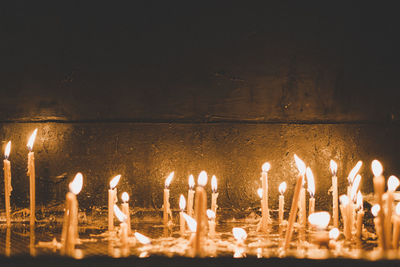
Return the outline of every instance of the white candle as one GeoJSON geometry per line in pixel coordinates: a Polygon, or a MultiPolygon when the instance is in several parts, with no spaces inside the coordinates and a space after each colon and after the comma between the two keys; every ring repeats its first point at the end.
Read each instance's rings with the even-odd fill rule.
{"type": "Polygon", "coordinates": [[[396,214],[394,217],[393,235],[392,239],[392,243],[393,249],[395,249],[397,250],[399,246],[400,226],[400,204],[399,202],[396,206],[395,210],[396,214]]]}
{"type": "Polygon", "coordinates": [[[355,221],[357,214],[356,216],[356,211],[355,207],[356,207],[355,203],[357,199],[357,194],[361,179],[361,177],[358,173],[353,181],[352,185],[350,189],[350,196],[349,211],[348,209],[349,214],[349,218],[350,222],[349,222],[351,229],[351,233],[356,232],[356,219],[355,221]]]}
{"type": "Polygon", "coordinates": [[[261,180],[262,182],[262,193],[263,191],[262,200],[262,207],[261,205],[262,212],[262,216],[260,228],[261,231],[266,232],[268,231],[268,224],[270,220],[269,214],[268,201],[268,172],[270,168],[270,164],[266,161],[262,166],[261,180]]]}
{"type": "Polygon", "coordinates": [[[281,225],[283,221],[284,215],[284,194],[286,190],[287,186],[286,182],[282,182],[279,186],[279,191],[280,195],[279,196],[279,201],[278,218],[278,224],[281,225]]]}
{"type": "Polygon", "coordinates": [[[28,142],[27,145],[29,151],[28,156],[28,170],[27,175],[29,176],[30,182],[30,224],[32,227],[35,223],[35,169],[34,156],[34,152],[32,151],[34,142],[37,134],[37,130],[36,128],[30,137],[28,142]]]}
{"type": "MultiPolygon", "coordinates": [[[[374,175],[373,181],[374,187],[375,199],[379,207],[383,207],[383,201],[382,197],[384,192],[385,186],[385,180],[383,176],[382,177],[383,168],[381,164],[378,160],[373,160],[371,165],[372,171],[374,175]]],[[[382,240],[382,248],[386,250],[386,244],[387,244],[385,240],[386,238],[385,227],[385,222],[383,210],[382,208],[379,208],[377,216],[378,216],[379,220],[378,224],[377,231],[381,231],[380,235],[382,240]]]]}
{"type": "Polygon", "coordinates": [[[215,224],[216,226],[215,219],[215,214],[212,210],[208,209],[207,212],[208,222],[209,230],[208,235],[210,236],[208,237],[213,239],[215,236],[215,224]]]}
{"type": "Polygon", "coordinates": [[[121,175],[116,175],[110,182],[110,188],[108,191],[108,229],[110,232],[111,233],[114,229],[114,204],[117,203],[117,191],[116,187],[121,177],[121,175]]]}
{"type": "Polygon", "coordinates": [[[185,232],[185,220],[183,215],[186,204],[186,201],[183,195],[180,195],[179,207],[180,209],[180,232],[181,236],[184,236],[185,232]]]}
{"type": "Polygon", "coordinates": [[[128,234],[130,237],[131,233],[131,226],[130,213],[129,202],[128,204],[129,199],[129,195],[127,192],[123,192],[121,196],[122,202],[123,202],[121,206],[122,207],[122,211],[125,215],[126,217],[126,221],[128,234]]]}
{"type": "Polygon", "coordinates": [[[338,191],[337,172],[337,165],[335,161],[331,160],[330,163],[330,167],[332,174],[332,188],[333,214],[333,224],[335,228],[338,228],[339,226],[339,219],[338,200],[338,191]]]}
{"type": "Polygon", "coordinates": [[[309,215],[315,212],[315,197],[314,199],[315,191],[315,182],[314,177],[312,171],[309,167],[307,167],[306,172],[308,191],[310,195],[309,204],[309,215]]]}
{"type": "Polygon", "coordinates": [[[358,191],[357,196],[357,203],[356,205],[359,210],[357,213],[356,226],[356,237],[357,239],[361,239],[362,235],[362,230],[364,213],[363,206],[363,199],[362,195],[360,191],[358,191]]]}
{"type": "Polygon", "coordinates": [[[348,214],[349,202],[350,202],[348,197],[346,196],[348,195],[341,195],[340,198],[340,207],[343,219],[344,233],[345,237],[347,240],[351,240],[351,228],[349,224],[349,212],[348,214]]]}
{"type": "Polygon", "coordinates": [[[302,185],[300,190],[299,203],[298,201],[299,209],[299,214],[298,218],[299,220],[300,228],[304,229],[306,225],[306,195],[304,185],[304,176],[303,178],[302,185]]]}
{"type": "Polygon", "coordinates": [[[327,248],[329,244],[329,234],[323,230],[328,226],[330,219],[330,215],[328,212],[324,211],[323,212],[319,212],[313,213],[308,216],[308,221],[311,226],[316,229],[316,232],[314,236],[314,241],[321,246],[321,245],[325,245],[327,248]]]}
{"type": "Polygon", "coordinates": [[[387,186],[388,184],[387,198],[386,203],[387,205],[385,222],[385,226],[386,240],[385,238],[387,248],[390,248],[391,244],[392,232],[392,213],[393,208],[392,208],[394,200],[393,192],[396,191],[397,188],[400,184],[400,182],[398,178],[392,175],[388,179],[387,186]]]}
{"type": "Polygon", "coordinates": [[[215,175],[213,175],[211,180],[212,198],[211,205],[211,209],[216,215],[217,207],[218,207],[217,204],[218,193],[217,190],[217,180],[215,175]]]}
{"type": "Polygon", "coordinates": [[[11,165],[9,160],[8,160],[11,148],[11,141],[9,141],[6,146],[4,156],[5,154],[4,165],[4,183],[5,189],[4,193],[5,197],[5,205],[6,219],[6,223],[7,227],[11,227],[10,201],[10,197],[12,189],[11,182],[11,165]]]}
{"type": "Polygon", "coordinates": [[[194,251],[194,255],[198,257],[204,256],[204,250],[205,228],[206,224],[207,196],[204,186],[207,184],[207,178],[208,180],[207,174],[204,170],[199,174],[198,181],[198,185],[196,189],[195,208],[195,217],[197,224],[196,233],[193,244],[194,251]]]}
{"type": "Polygon", "coordinates": [[[120,222],[120,242],[123,249],[126,249],[128,246],[128,227],[126,222],[127,218],[125,214],[119,209],[117,205],[114,204],[113,206],[113,210],[116,216],[120,222]]]}
{"type": "Polygon", "coordinates": [[[371,212],[375,218],[374,219],[375,228],[378,238],[378,243],[381,248],[384,248],[385,245],[383,237],[382,224],[380,218],[381,217],[378,217],[380,210],[381,209],[379,204],[376,204],[371,208],[371,212]]]}
{"type": "Polygon", "coordinates": [[[164,226],[168,226],[169,222],[169,216],[172,217],[172,214],[170,209],[169,196],[169,186],[174,176],[174,172],[171,172],[165,181],[164,195],[163,202],[163,220],[164,226]]]}
{"type": "Polygon", "coordinates": [[[187,209],[187,213],[189,216],[193,216],[193,205],[194,195],[195,191],[193,190],[195,185],[194,178],[192,174],[189,177],[189,183],[188,198],[187,209]]]}

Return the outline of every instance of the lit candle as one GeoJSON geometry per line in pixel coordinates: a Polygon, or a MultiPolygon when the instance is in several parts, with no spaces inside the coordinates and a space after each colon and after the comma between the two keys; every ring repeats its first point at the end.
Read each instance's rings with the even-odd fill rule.
{"type": "Polygon", "coordinates": [[[351,229],[352,234],[355,230],[356,232],[356,211],[355,206],[357,199],[357,194],[361,179],[361,175],[357,174],[354,180],[350,189],[350,200],[348,210],[349,222],[351,229]]]}
{"type": "Polygon", "coordinates": [[[329,240],[330,238],[329,244],[329,248],[332,249],[336,249],[336,241],[339,236],[340,232],[338,228],[332,228],[329,232],[329,240]]]}
{"type": "Polygon", "coordinates": [[[210,236],[208,237],[213,239],[215,236],[215,224],[216,226],[215,219],[215,214],[212,210],[208,209],[207,212],[208,222],[209,230],[208,235],[210,236]]]}
{"type": "Polygon", "coordinates": [[[184,236],[185,232],[185,220],[183,216],[184,210],[186,205],[186,201],[184,196],[182,195],[180,195],[179,205],[180,211],[180,232],[181,236],[184,236]]]}
{"type": "Polygon", "coordinates": [[[114,230],[114,204],[117,203],[117,191],[116,187],[121,177],[121,175],[118,175],[111,179],[110,183],[110,188],[108,191],[108,229],[110,233],[114,230]]]}
{"type": "Polygon", "coordinates": [[[388,184],[387,197],[386,203],[387,205],[385,222],[385,226],[386,240],[385,238],[386,244],[387,249],[391,246],[392,230],[392,214],[394,198],[393,193],[397,189],[400,184],[400,183],[399,179],[395,176],[391,175],[388,179],[387,186],[388,184]]]}
{"type": "Polygon", "coordinates": [[[196,233],[197,229],[197,224],[196,220],[187,214],[185,213],[183,213],[183,218],[184,216],[185,220],[190,232],[192,233],[196,233]]]}
{"type": "Polygon", "coordinates": [[[233,258],[242,258],[245,256],[244,243],[245,239],[247,238],[247,234],[245,230],[241,228],[235,227],[232,230],[233,235],[236,240],[236,244],[233,258]]]}
{"type": "Polygon", "coordinates": [[[379,223],[380,227],[376,229],[382,232],[378,235],[380,235],[382,239],[383,249],[386,249],[386,243],[385,222],[383,210],[381,207],[383,207],[383,199],[382,197],[384,192],[385,186],[385,180],[382,174],[383,170],[383,168],[381,164],[378,160],[373,160],[371,166],[374,176],[373,180],[375,197],[376,201],[379,206],[380,207],[378,211],[379,223]]]}
{"type": "Polygon", "coordinates": [[[328,226],[330,219],[330,215],[328,212],[324,211],[323,212],[319,212],[313,213],[309,215],[308,220],[309,224],[314,227],[317,231],[314,236],[314,241],[321,246],[323,245],[327,247],[328,247],[329,243],[329,233],[323,230],[328,226]]]}
{"type": "Polygon", "coordinates": [[[296,217],[297,211],[300,192],[304,178],[305,173],[306,171],[306,167],[303,161],[295,155],[294,156],[298,170],[299,170],[299,174],[296,180],[296,184],[292,201],[291,209],[289,214],[288,225],[287,230],[285,234],[285,238],[284,249],[288,249],[289,247],[293,231],[294,222],[296,217]]]}
{"type": "Polygon", "coordinates": [[[301,186],[299,200],[298,204],[299,206],[298,221],[299,219],[300,228],[301,232],[300,233],[300,237],[303,238],[303,234],[306,224],[306,218],[307,220],[306,213],[306,196],[304,184],[305,184],[305,177],[303,176],[302,184],[301,186]]]}
{"type": "Polygon", "coordinates": [[[73,181],[69,185],[69,190],[71,191],[66,194],[66,201],[64,219],[61,238],[61,244],[62,242],[61,250],[61,254],[64,255],[74,257],[75,255],[75,243],[76,245],[79,233],[78,230],[78,204],[76,196],[81,191],[83,184],[83,177],[81,173],[77,173],[73,181]]]}
{"type": "Polygon", "coordinates": [[[340,208],[343,219],[344,234],[346,239],[349,240],[351,240],[351,227],[349,224],[349,215],[348,211],[349,205],[349,199],[347,195],[341,195],[339,199],[340,199],[340,208]]]}
{"type": "Polygon", "coordinates": [[[266,232],[268,231],[268,224],[270,220],[269,214],[268,201],[268,172],[270,169],[270,164],[266,161],[262,166],[261,180],[262,182],[262,203],[261,208],[262,212],[262,216],[260,228],[261,231],[266,232]]]}
{"type": "Polygon", "coordinates": [[[30,180],[30,225],[34,225],[35,223],[35,169],[34,156],[34,152],[32,151],[34,142],[37,134],[37,130],[36,128],[30,137],[28,142],[27,145],[29,151],[28,156],[28,168],[27,175],[29,176],[30,180]]]}
{"type": "Polygon", "coordinates": [[[357,239],[361,239],[362,233],[363,219],[364,215],[363,204],[363,199],[362,195],[360,191],[358,191],[357,196],[357,200],[356,205],[359,210],[357,213],[356,226],[356,237],[357,239]]]}
{"type": "Polygon", "coordinates": [[[287,186],[287,184],[286,182],[282,182],[279,186],[279,191],[280,195],[279,196],[279,202],[278,217],[278,221],[279,225],[281,225],[283,221],[284,215],[284,194],[286,190],[287,186]]]}
{"type": "Polygon", "coordinates": [[[393,235],[392,239],[392,243],[393,249],[395,249],[397,250],[399,246],[400,226],[400,203],[397,203],[395,210],[396,214],[394,217],[393,235]]]}
{"type": "Polygon", "coordinates": [[[141,244],[146,245],[150,244],[151,242],[150,238],[149,238],[146,236],[140,233],[136,232],[134,234],[136,239],[141,243],[141,244]]]}
{"type": "Polygon", "coordinates": [[[10,201],[10,197],[12,189],[11,180],[11,168],[10,161],[8,160],[11,148],[11,141],[9,141],[6,146],[4,155],[5,157],[4,162],[3,160],[4,166],[4,178],[5,192],[4,190],[5,200],[6,220],[7,227],[11,227],[10,201]]]}
{"type": "Polygon", "coordinates": [[[335,161],[331,160],[330,163],[330,167],[332,174],[332,191],[333,211],[333,223],[334,227],[338,228],[339,226],[339,220],[338,201],[338,190],[337,171],[337,165],[335,161]]]}
{"type": "Polygon", "coordinates": [[[121,196],[122,202],[123,202],[121,206],[122,208],[122,212],[125,214],[126,218],[126,223],[128,227],[128,235],[131,235],[131,224],[130,215],[129,202],[128,204],[129,198],[129,194],[127,192],[123,192],[121,196]]]}
{"type": "Polygon", "coordinates": [[[307,166],[306,172],[308,191],[310,195],[309,204],[309,214],[310,214],[314,213],[315,209],[315,196],[314,198],[315,192],[315,183],[313,174],[310,168],[308,167],[307,166]]]}
{"type": "Polygon", "coordinates": [[[169,186],[174,176],[174,172],[171,172],[165,181],[164,193],[163,204],[163,220],[164,226],[168,226],[169,220],[169,215],[172,219],[172,214],[170,209],[169,196],[169,186]]]}
{"type": "Polygon", "coordinates": [[[378,243],[381,248],[384,248],[383,232],[381,228],[382,228],[382,224],[380,218],[379,216],[378,218],[378,213],[380,212],[380,208],[381,209],[379,204],[376,204],[371,207],[371,212],[375,218],[374,219],[375,228],[378,238],[378,243]]]}
{"type": "Polygon", "coordinates": [[[194,255],[198,257],[204,255],[204,250],[203,246],[205,235],[206,220],[207,220],[206,216],[207,204],[207,196],[204,187],[207,183],[208,178],[206,171],[201,171],[198,178],[198,186],[196,187],[195,210],[195,217],[197,224],[196,233],[193,245],[194,247],[194,255]]]}
{"type": "Polygon", "coordinates": [[[211,209],[216,215],[217,206],[218,208],[217,203],[218,194],[217,191],[217,180],[215,175],[213,175],[211,180],[212,198],[211,205],[211,209]]]}
{"type": "Polygon", "coordinates": [[[193,175],[191,174],[189,177],[189,182],[188,198],[187,209],[187,213],[189,216],[193,216],[193,205],[194,195],[195,191],[193,190],[195,185],[195,183],[193,175]]]}
{"type": "Polygon", "coordinates": [[[116,204],[113,205],[113,210],[117,218],[120,222],[120,230],[119,235],[121,246],[124,249],[128,248],[128,227],[126,222],[127,218],[127,216],[120,210],[116,204]]]}

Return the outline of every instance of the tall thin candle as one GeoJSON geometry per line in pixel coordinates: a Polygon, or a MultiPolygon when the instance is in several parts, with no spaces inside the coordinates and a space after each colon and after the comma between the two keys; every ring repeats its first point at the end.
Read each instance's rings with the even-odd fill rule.
{"type": "Polygon", "coordinates": [[[129,195],[127,192],[123,192],[121,196],[122,203],[121,206],[122,211],[125,215],[126,216],[126,220],[128,235],[131,235],[131,224],[130,213],[129,202],[128,204],[129,199],[129,195]]]}
{"type": "Polygon", "coordinates": [[[208,178],[206,172],[202,171],[199,175],[198,180],[198,186],[196,187],[195,208],[195,217],[197,224],[196,233],[193,244],[194,248],[194,256],[200,257],[204,255],[204,250],[203,245],[204,247],[205,229],[206,225],[207,195],[204,187],[207,183],[208,178]]]}
{"type": "Polygon", "coordinates": [[[270,164],[266,161],[262,166],[261,180],[262,182],[262,191],[263,195],[262,196],[262,203],[261,207],[262,211],[262,216],[260,228],[261,231],[266,232],[268,231],[268,224],[270,220],[269,214],[268,201],[268,172],[270,169],[270,164]]]}
{"type": "Polygon", "coordinates": [[[217,180],[215,175],[213,175],[211,180],[212,198],[211,205],[211,209],[216,215],[217,207],[218,207],[217,204],[218,193],[217,190],[217,180]]]}
{"type": "Polygon", "coordinates": [[[385,185],[385,180],[382,174],[383,170],[383,168],[381,164],[378,160],[373,160],[371,165],[372,171],[374,175],[373,181],[374,187],[375,199],[379,206],[378,214],[377,215],[379,219],[379,227],[377,227],[377,231],[381,231],[380,235],[382,240],[382,245],[383,249],[387,249],[386,244],[387,244],[385,240],[386,238],[385,226],[385,222],[383,210],[381,207],[383,207],[383,196],[385,185]]]}
{"type": "Polygon", "coordinates": [[[387,203],[386,211],[385,226],[386,240],[385,238],[386,243],[386,247],[389,248],[392,244],[391,245],[392,231],[392,217],[394,197],[393,193],[394,193],[400,184],[400,183],[399,179],[395,176],[391,175],[388,179],[387,186],[388,184],[387,196],[386,205],[387,203]]]}
{"type": "Polygon", "coordinates": [[[195,193],[194,189],[195,183],[193,175],[191,174],[189,177],[189,182],[188,180],[189,186],[188,195],[187,212],[187,213],[189,216],[193,216],[193,207],[194,193],[195,193]]]}
{"type": "Polygon", "coordinates": [[[108,191],[108,229],[110,233],[111,234],[114,229],[114,204],[117,203],[117,189],[116,187],[119,182],[121,175],[118,175],[111,179],[110,183],[110,188],[108,191]]]}
{"type": "Polygon", "coordinates": [[[4,183],[5,189],[4,193],[5,197],[6,220],[6,224],[8,228],[11,226],[10,202],[10,198],[12,189],[11,180],[11,165],[9,160],[8,160],[11,148],[11,141],[9,141],[6,146],[4,155],[5,157],[4,162],[4,183]]]}
{"type": "Polygon", "coordinates": [[[181,236],[184,236],[185,232],[185,219],[183,215],[186,205],[186,201],[184,196],[182,195],[180,195],[179,207],[180,209],[180,232],[181,236]]]}
{"type": "Polygon", "coordinates": [[[28,168],[27,175],[29,176],[30,184],[30,224],[31,226],[35,224],[35,165],[34,158],[33,145],[37,134],[37,130],[36,128],[30,137],[28,142],[27,145],[29,151],[28,156],[28,168]]]}
{"type": "Polygon", "coordinates": [[[356,223],[356,237],[357,239],[361,239],[362,235],[362,230],[364,213],[363,206],[363,199],[362,195],[360,191],[358,191],[357,196],[357,200],[356,205],[358,209],[356,223]]]}
{"type": "Polygon", "coordinates": [[[311,214],[315,212],[315,196],[314,198],[315,192],[315,183],[314,176],[311,169],[308,166],[306,170],[307,184],[308,188],[307,189],[310,195],[309,204],[309,214],[311,214]]]}
{"type": "Polygon", "coordinates": [[[163,204],[163,220],[164,226],[168,226],[169,218],[169,216],[172,217],[172,214],[170,209],[169,196],[169,186],[174,176],[174,172],[171,172],[165,181],[164,193],[163,204]]]}
{"type": "Polygon", "coordinates": [[[399,246],[400,228],[400,203],[397,203],[395,210],[396,213],[394,217],[393,233],[392,242],[393,249],[395,249],[397,250],[399,246]]]}
{"type": "Polygon", "coordinates": [[[338,200],[338,190],[337,171],[337,165],[335,161],[331,160],[330,163],[330,167],[332,174],[332,192],[333,212],[333,224],[335,228],[338,228],[339,226],[339,219],[338,200]]]}
{"type": "Polygon", "coordinates": [[[281,225],[283,221],[284,215],[284,194],[286,190],[287,186],[287,184],[286,182],[282,182],[279,186],[279,191],[280,195],[279,195],[278,220],[278,224],[281,225]]]}

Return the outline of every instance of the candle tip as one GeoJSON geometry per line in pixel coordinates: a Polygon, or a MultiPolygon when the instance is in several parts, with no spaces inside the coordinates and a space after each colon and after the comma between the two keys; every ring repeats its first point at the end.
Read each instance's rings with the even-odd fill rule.
{"type": "Polygon", "coordinates": [[[31,135],[28,141],[27,146],[30,151],[32,151],[34,142],[37,134],[37,130],[39,129],[36,128],[31,135]]]}
{"type": "Polygon", "coordinates": [[[165,181],[165,188],[168,188],[174,176],[174,171],[172,171],[168,176],[165,181]]]}
{"type": "Polygon", "coordinates": [[[263,193],[263,189],[262,188],[258,188],[257,191],[258,196],[261,198],[262,198],[263,193]]]}
{"type": "Polygon", "coordinates": [[[328,212],[324,211],[320,212],[318,212],[310,214],[308,218],[309,223],[316,227],[321,229],[325,229],[328,225],[330,220],[330,215],[328,212]]]}
{"type": "Polygon", "coordinates": [[[129,201],[129,194],[127,192],[123,192],[121,195],[121,197],[122,201],[126,203],[127,202],[129,201]]]}
{"type": "Polygon", "coordinates": [[[392,192],[396,191],[396,190],[400,184],[400,182],[398,178],[396,176],[392,175],[388,178],[388,190],[392,192]]]}
{"type": "Polygon", "coordinates": [[[330,160],[330,167],[332,174],[336,176],[337,172],[337,164],[334,160],[330,160]]]}
{"type": "Polygon", "coordinates": [[[186,202],[185,198],[182,194],[180,195],[179,206],[181,211],[182,211],[184,210],[186,206],[186,202]]]}
{"type": "Polygon", "coordinates": [[[74,194],[75,195],[79,194],[82,188],[83,184],[83,177],[82,173],[78,172],[73,180],[69,185],[70,192],[74,194]]]}
{"type": "Polygon", "coordinates": [[[269,171],[271,166],[269,162],[265,162],[262,166],[262,171],[264,172],[268,172],[269,171]]]}
{"type": "Polygon", "coordinates": [[[382,174],[383,170],[382,164],[377,160],[373,160],[371,164],[372,171],[375,177],[380,176],[382,174]]]}
{"type": "Polygon", "coordinates": [[[217,179],[215,175],[213,175],[211,181],[211,188],[213,193],[216,193],[217,191],[217,179]]]}
{"type": "Polygon", "coordinates": [[[206,171],[205,172],[204,170],[200,172],[198,179],[198,183],[199,185],[204,187],[207,183],[208,177],[206,171]]]}
{"type": "Polygon", "coordinates": [[[150,244],[151,240],[146,236],[137,232],[134,233],[136,239],[141,243],[141,244],[146,245],[150,244]]]}
{"type": "Polygon", "coordinates": [[[117,185],[118,184],[121,177],[121,175],[116,175],[110,182],[110,189],[114,189],[117,185]]]}
{"type": "Polygon", "coordinates": [[[336,240],[339,236],[340,232],[339,232],[338,228],[334,228],[330,230],[329,233],[329,238],[332,240],[336,240]]]}
{"type": "Polygon", "coordinates": [[[188,180],[189,185],[189,189],[193,189],[195,185],[194,177],[191,173],[189,176],[189,182],[188,180]]]}
{"type": "Polygon", "coordinates": [[[306,171],[306,166],[304,162],[295,154],[294,155],[295,162],[299,171],[301,175],[304,175],[306,171]]]}
{"type": "Polygon", "coordinates": [[[315,183],[314,176],[312,172],[311,168],[307,167],[306,171],[307,183],[308,188],[307,189],[311,197],[314,197],[315,193],[315,183]]]}
{"type": "Polygon", "coordinates": [[[380,205],[378,204],[376,204],[371,207],[371,212],[375,218],[377,216],[380,210],[380,205]]]}
{"type": "Polygon", "coordinates": [[[352,184],[356,175],[359,171],[362,166],[362,161],[358,161],[354,168],[350,171],[348,178],[349,185],[350,184],[352,184]]]}
{"type": "Polygon", "coordinates": [[[193,233],[195,233],[197,230],[197,223],[195,219],[194,219],[190,216],[184,212],[182,213],[185,219],[190,231],[193,233]]]}
{"type": "Polygon", "coordinates": [[[5,152],[4,154],[6,159],[10,158],[9,157],[9,156],[11,149],[11,141],[9,141],[6,146],[5,148],[5,152]]]}
{"type": "Polygon", "coordinates": [[[279,186],[279,191],[282,196],[285,192],[287,188],[287,184],[286,182],[282,182],[279,186]]]}
{"type": "Polygon", "coordinates": [[[232,230],[234,237],[238,242],[242,242],[247,238],[247,234],[245,230],[242,228],[234,227],[232,230]]]}
{"type": "Polygon", "coordinates": [[[113,209],[114,209],[114,213],[120,222],[124,222],[127,218],[127,217],[119,208],[116,204],[114,204],[113,209]]]}

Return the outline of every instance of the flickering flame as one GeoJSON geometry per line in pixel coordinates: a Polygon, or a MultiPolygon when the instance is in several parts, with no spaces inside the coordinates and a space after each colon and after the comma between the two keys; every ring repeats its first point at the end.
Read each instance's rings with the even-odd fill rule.
{"type": "Polygon", "coordinates": [[[242,228],[234,227],[232,230],[234,238],[239,242],[243,242],[247,237],[247,235],[246,231],[242,228]]]}
{"type": "Polygon", "coordinates": [[[261,198],[262,198],[263,192],[262,188],[258,188],[257,191],[258,196],[261,198]]]}
{"type": "Polygon", "coordinates": [[[141,243],[141,244],[146,245],[150,244],[151,240],[146,236],[137,232],[134,233],[136,239],[141,243]]]}
{"type": "Polygon", "coordinates": [[[377,216],[380,210],[380,205],[378,204],[376,204],[371,207],[371,212],[375,218],[377,216]]]}
{"type": "Polygon", "coordinates": [[[270,163],[269,162],[265,162],[262,166],[262,171],[264,172],[268,172],[270,169],[270,163]]]}
{"type": "Polygon", "coordinates": [[[337,172],[337,164],[334,160],[330,160],[330,169],[332,173],[332,174],[336,176],[337,172]]]}
{"type": "Polygon", "coordinates": [[[309,223],[316,227],[323,229],[324,229],[328,226],[330,219],[330,215],[328,212],[324,211],[320,212],[318,212],[310,214],[308,218],[309,223]]]}
{"type": "Polygon", "coordinates": [[[339,232],[338,228],[334,228],[330,230],[329,233],[329,239],[334,240],[336,240],[339,236],[340,232],[339,232]]]}
{"type": "Polygon", "coordinates": [[[306,166],[304,162],[295,154],[294,153],[294,158],[298,169],[301,175],[304,175],[306,171],[306,166]]]}
{"type": "Polygon", "coordinates": [[[188,181],[189,185],[189,189],[193,189],[195,185],[195,183],[193,175],[191,175],[193,174],[189,175],[189,183],[188,181]]]}
{"type": "Polygon", "coordinates": [[[118,206],[114,204],[113,210],[114,208],[114,213],[120,222],[124,222],[127,218],[127,216],[120,210],[118,206]]]}
{"type": "Polygon", "coordinates": [[[400,183],[399,179],[395,176],[394,177],[393,175],[388,178],[388,190],[392,192],[396,191],[397,188],[400,184],[400,183]]]}
{"type": "Polygon", "coordinates": [[[380,176],[382,174],[383,170],[383,168],[381,164],[378,160],[373,160],[371,164],[372,171],[375,177],[380,176]]]}
{"type": "Polygon", "coordinates": [[[358,173],[353,182],[352,188],[351,186],[350,196],[352,201],[355,201],[356,200],[356,196],[359,186],[361,179],[361,177],[358,173]]]}
{"type": "Polygon", "coordinates": [[[185,198],[181,193],[180,197],[179,206],[181,211],[182,211],[184,210],[186,206],[186,202],[185,198]]]}
{"type": "Polygon", "coordinates": [[[217,192],[217,179],[215,175],[213,175],[211,180],[211,184],[212,192],[215,192],[213,193],[217,192]]]}
{"type": "Polygon", "coordinates": [[[79,171],[74,178],[74,180],[69,184],[69,188],[70,192],[74,194],[75,195],[79,194],[82,188],[83,184],[83,176],[79,171]]]}
{"type": "Polygon", "coordinates": [[[110,182],[110,189],[114,189],[117,185],[121,177],[121,175],[118,175],[114,177],[110,182]]]}
{"type": "Polygon", "coordinates": [[[354,168],[350,171],[348,178],[348,179],[349,184],[352,184],[354,179],[356,175],[359,171],[362,165],[362,161],[358,161],[354,168]]]}
{"type": "Polygon", "coordinates": [[[311,197],[314,197],[315,193],[315,183],[313,174],[310,168],[308,166],[306,170],[307,183],[308,189],[307,189],[310,194],[311,197]]]}
{"type": "Polygon", "coordinates": [[[165,188],[168,188],[174,176],[174,172],[175,171],[171,172],[167,178],[166,177],[165,184],[165,188]]]}
{"type": "Polygon", "coordinates": [[[129,194],[127,192],[123,192],[121,196],[122,201],[124,202],[128,202],[129,200],[129,194]]]}
{"type": "Polygon", "coordinates": [[[242,258],[246,255],[244,254],[245,252],[243,247],[235,247],[235,251],[233,257],[234,258],[242,258]]]}
{"type": "Polygon", "coordinates": [[[31,135],[27,144],[28,149],[31,151],[32,151],[34,142],[37,134],[37,129],[35,129],[31,135]]]}
{"type": "Polygon", "coordinates": [[[215,219],[215,212],[209,209],[207,209],[206,214],[207,212],[207,216],[209,220],[215,219]]]}
{"type": "Polygon", "coordinates": [[[278,189],[281,195],[283,195],[285,192],[287,188],[287,184],[286,182],[282,182],[279,186],[279,189],[278,189]]]}
{"type": "Polygon", "coordinates": [[[396,213],[399,217],[400,215],[400,202],[398,203],[397,204],[395,210],[396,213]]]}
{"type": "Polygon", "coordinates": [[[201,171],[198,177],[198,183],[199,185],[204,187],[207,183],[208,178],[207,175],[206,171],[202,170],[204,171],[201,171]]]}
{"type": "Polygon", "coordinates": [[[9,156],[11,149],[11,141],[9,141],[6,146],[5,148],[5,152],[4,154],[6,159],[10,158],[9,157],[9,156]]]}
{"type": "Polygon", "coordinates": [[[363,197],[361,192],[359,190],[357,194],[356,207],[358,209],[363,210],[363,197]]]}
{"type": "Polygon", "coordinates": [[[182,213],[188,226],[190,231],[193,233],[195,233],[197,229],[197,223],[195,219],[194,219],[190,216],[183,212],[184,213],[182,213]]]}
{"type": "Polygon", "coordinates": [[[348,195],[341,195],[339,198],[341,205],[346,206],[348,205],[349,201],[348,197],[346,196],[348,195]]]}

